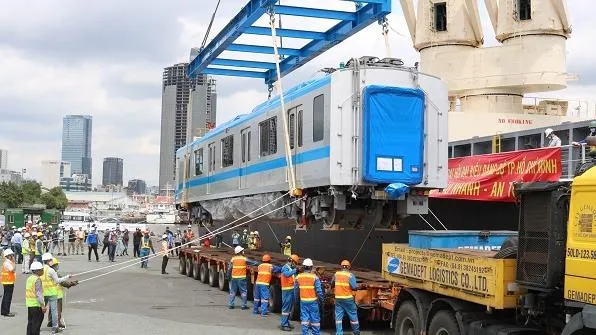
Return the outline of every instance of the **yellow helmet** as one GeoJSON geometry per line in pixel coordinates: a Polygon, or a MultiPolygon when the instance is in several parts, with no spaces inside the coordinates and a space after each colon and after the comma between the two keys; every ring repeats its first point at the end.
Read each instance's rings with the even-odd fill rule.
{"type": "Polygon", "coordinates": [[[59,260],[57,258],[53,258],[53,265],[55,265],[59,264],[59,260]]]}

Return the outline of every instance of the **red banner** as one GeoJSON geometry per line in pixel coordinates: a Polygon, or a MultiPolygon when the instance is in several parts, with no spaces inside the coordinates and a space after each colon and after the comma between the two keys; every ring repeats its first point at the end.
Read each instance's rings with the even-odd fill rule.
{"type": "Polygon", "coordinates": [[[556,148],[548,148],[464,157],[450,159],[448,166],[448,185],[443,191],[433,191],[430,196],[434,198],[442,198],[472,200],[515,202],[513,191],[513,182],[558,181],[561,175],[561,148],[556,148]]]}

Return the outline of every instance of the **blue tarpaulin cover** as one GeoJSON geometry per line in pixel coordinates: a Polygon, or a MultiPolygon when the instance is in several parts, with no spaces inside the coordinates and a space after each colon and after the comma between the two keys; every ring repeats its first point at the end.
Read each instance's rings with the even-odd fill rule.
{"type": "Polygon", "coordinates": [[[409,191],[409,187],[406,185],[402,183],[392,183],[387,186],[384,190],[387,194],[389,198],[389,199],[394,200],[398,199],[400,197],[405,194],[409,191]]]}
{"type": "Polygon", "coordinates": [[[402,183],[406,185],[415,185],[421,183],[423,176],[424,126],[425,96],[423,91],[419,89],[371,85],[364,88],[363,101],[363,180],[367,182],[380,183],[402,183]]]}

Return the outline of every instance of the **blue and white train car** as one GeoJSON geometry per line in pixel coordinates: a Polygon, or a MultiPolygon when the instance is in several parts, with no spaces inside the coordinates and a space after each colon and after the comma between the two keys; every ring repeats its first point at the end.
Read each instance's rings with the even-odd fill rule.
{"type": "Polygon", "coordinates": [[[321,78],[300,84],[284,93],[286,110],[281,110],[279,97],[273,98],[256,107],[251,113],[239,116],[221,125],[176,152],[176,204],[187,208],[192,220],[221,220],[240,217],[289,191],[282,112],[287,115],[289,141],[297,188],[302,190],[302,201],[276,214],[295,219],[298,225],[318,223],[325,229],[358,228],[365,219],[380,227],[390,227],[408,214],[425,214],[428,209],[428,191],[447,186],[448,137],[447,132],[448,99],[446,85],[437,78],[403,66],[400,60],[365,57],[351,60],[342,69],[335,69],[321,78]],[[389,184],[407,186],[408,192],[393,201],[384,190],[389,184]]]}

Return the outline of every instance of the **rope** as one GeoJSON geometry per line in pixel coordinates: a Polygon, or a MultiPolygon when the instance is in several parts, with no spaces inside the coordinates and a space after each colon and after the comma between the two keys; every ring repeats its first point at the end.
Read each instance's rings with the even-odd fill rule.
{"type": "Polygon", "coordinates": [[[214,21],[215,16],[219,7],[221,0],[218,0],[216,7],[213,13],[208,26],[203,40],[201,45],[200,50],[203,50],[204,46],[205,47],[212,25],[214,21]]]}
{"type": "Polygon", "coordinates": [[[389,58],[391,57],[391,51],[388,33],[389,33],[389,24],[387,18],[383,18],[380,22],[380,23],[382,27],[382,34],[384,38],[385,44],[386,53],[386,57],[389,58]]]}
{"type": "Polygon", "coordinates": [[[296,184],[291,152],[287,119],[285,105],[284,97],[281,80],[280,59],[278,51],[277,39],[275,23],[275,14],[273,8],[270,11],[270,25],[271,29],[274,53],[274,58],[276,66],[277,77],[276,86],[280,101],[282,118],[284,127],[284,140],[286,155],[286,159],[289,171],[289,187],[292,196],[296,194],[296,184]]]}
{"type": "Polygon", "coordinates": [[[436,220],[437,221],[438,221],[445,230],[449,230],[447,228],[441,221],[434,213],[432,210],[433,209],[428,208],[430,209],[428,209],[431,214],[436,220]]]}
{"type": "MultiPolygon", "coordinates": [[[[202,221],[200,221],[201,225],[208,231],[211,236],[215,237],[215,234],[217,233],[214,233],[210,230],[209,229],[202,221]]],[[[232,246],[231,246],[225,242],[222,241],[222,243],[226,246],[230,248],[232,248],[232,246]]]]}
{"type": "Polygon", "coordinates": [[[428,224],[430,228],[436,231],[436,230],[423,216],[419,214],[418,216],[426,223],[427,223],[427,226],[428,224]]]}
{"type": "Polygon", "coordinates": [[[351,262],[353,264],[355,260],[358,256],[363,247],[368,239],[374,228],[374,226],[375,225],[371,224],[371,228],[368,233],[367,235],[360,246],[357,252],[353,258],[351,262]]]}

